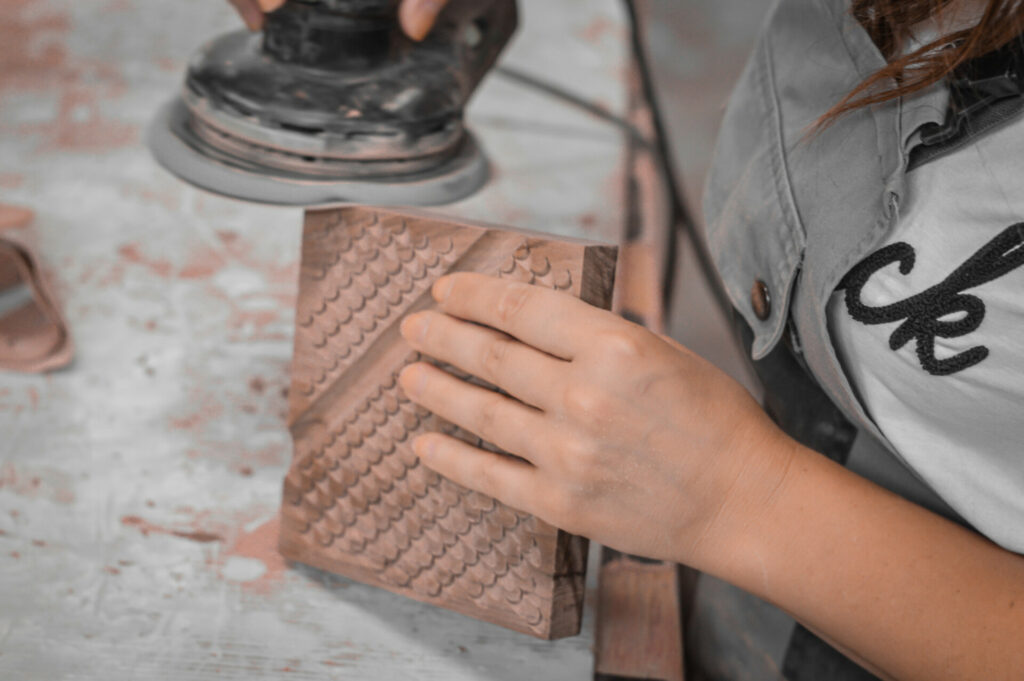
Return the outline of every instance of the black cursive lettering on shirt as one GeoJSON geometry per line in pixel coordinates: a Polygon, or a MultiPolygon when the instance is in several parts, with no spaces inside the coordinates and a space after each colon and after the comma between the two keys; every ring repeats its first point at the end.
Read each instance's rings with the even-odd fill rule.
{"type": "Polygon", "coordinates": [[[937,358],[935,354],[935,338],[954,338],[968,335],[979,328],[986,315],[985,304],[979,297],[962,292],[998,278],[1024,264],[1024,221],[1009,227],[986,244],[940,283],[912,297],[887,305],[875,307],[862,304],[861,293],[868,280],[879,270],[893,263],[899,263],[899,270],[904,276],[912,271],[917,257],[914,248],[903,241],[882,248],[863,260],[849,272],[838,287],[845,290],[846,308],[853,319],[871,325],[903,321],[892,333],[889,340],[890,349],[897,351],[912,339],[916,340],[916,353],[923,369],[934,376],[946,376],[974,366],[988,357],[989,348],[979,345],[947,358],[937,358]],[[954,320],[944,319],[954,315],[959,315],[954,320]]]}

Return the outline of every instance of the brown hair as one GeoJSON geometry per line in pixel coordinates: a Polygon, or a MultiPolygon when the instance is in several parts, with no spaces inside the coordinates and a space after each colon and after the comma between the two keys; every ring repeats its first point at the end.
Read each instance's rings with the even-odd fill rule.
{"type": "Polygon", "coordinates": [[[864,80],[821,117],[816,127],[826,127],[847,112],[866,106],[891,100],[923,89],[945,78],[962,64],[1006,45],[1024,31],[1024,0],[989,0],[981,16],[973,26],[940,37],[907,54],[902,54],[914,25],[936,15],[951,5],[955,0],[853,0],[851,10],[853,15],[865,28],[888,62],[886,66],[864,80]]]}

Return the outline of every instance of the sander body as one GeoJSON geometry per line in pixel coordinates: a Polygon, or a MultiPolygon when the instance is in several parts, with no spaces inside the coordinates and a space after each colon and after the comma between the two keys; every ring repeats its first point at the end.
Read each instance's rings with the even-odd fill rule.
{"type": "Polygon", "coordinates": [[[517,20],[516,0],[456,0],[443,12],[428,39],[416,43],[401,33],[397,18],[398,0],[290,0],[267,17],[263,33],[233,32],[214,39],[192,56],[181,93],[162,108],[148,130],[148,144],[160,163],[190,183],[226,196],[276,204],[310,206],[346,202],[400,205],[429,205],[453,202],[476,191],[488,180],[488,163],[463,118],[468,101],[515,31],[517,20]]]}

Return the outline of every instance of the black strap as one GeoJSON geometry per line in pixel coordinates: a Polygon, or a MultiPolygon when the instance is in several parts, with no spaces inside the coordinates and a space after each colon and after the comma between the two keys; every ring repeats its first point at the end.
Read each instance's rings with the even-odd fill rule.
{"type": "Polygon", "coordinates": [[[1024,36],[1015,39],[1000,49],[968,62],[957,69],[949,79],[950,103],[943,124],[931,123],[923,126],[919,145],[911,150],[907,171],[960,149],[978,137],[1016,118],[1024,109],[1024,36]]]}
{"type": "Polygon", "coordinates": [[[788,681],[879,681],[877,677],[862,668],[801,625],[797,624],[792,635],[783,663],[782,674],[788,681]]]}
{"type": "MultiPolygon", "coordinates": [[[[839,463],[844,465],[857,433],[857,427],[848,421],[812,376],[800,359],[800,354],[791,346],[791,331],[787,333],[786,343],[780,343],[763,359],[750,362],[764,389],[764,408],[768,414],[785,433],[805,446],[818,452],[839,463]]],[[[739,313],[733,310],[734,327],[748,358],[753,338],[753,332],[739,313]]]]}

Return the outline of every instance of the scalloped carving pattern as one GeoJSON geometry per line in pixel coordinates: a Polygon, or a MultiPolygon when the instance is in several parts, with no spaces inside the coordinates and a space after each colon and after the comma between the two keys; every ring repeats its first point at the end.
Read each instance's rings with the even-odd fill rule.
{"type": "Polygon", "coordinates": [[[564,291],[571,289],[573,282],[571,271],[563,268],[559,269],[553,268],[549,259],[541,253],[534,253],[535,249],[524,239],[520,246],[512,253],[504,264],[500,266],[497,275],[501,278],[514,280],[564,291]]]}
{"type": "Polygon", "coordinates": [[[300,297],[297,311],[296,356],[315,356],[319,361],[300,363],[295,375],[297,390],[312,403],[333,381],[354,363],[390,325],[450,267],[454,259],[451,239],[414,239],[405,220],[381,220],[377,214],[368,213],[342,226],[340,219],[328,222],[322,228],[307,235],[303,242],[302,269],[303,293],[300,297]]]}
{"type": "MultiPolygon", "coordinates": [[[[551,597],[550,580],[539,574],[541,553],[531,530],[531,518],[478,493],[459,487],[419,464],[409,445],[412,437],[423,430],[440,430],[474,442],[478,439],[433,416],[407,400],[397,387],[397,370],[332,431],[322,423],[313,424],[297,444],[297,456],[284,484],[284,529],[308,536],[326,551],[346,554],[346,559],[378,574],[386,585],[409,588],[426,597],[449,597],[476,602],[483,611],[498,608],[514,611],[528,626],[541,625],[551,597]]],[[[418,358],[411,354],[406,363],[418,358]]]]}

